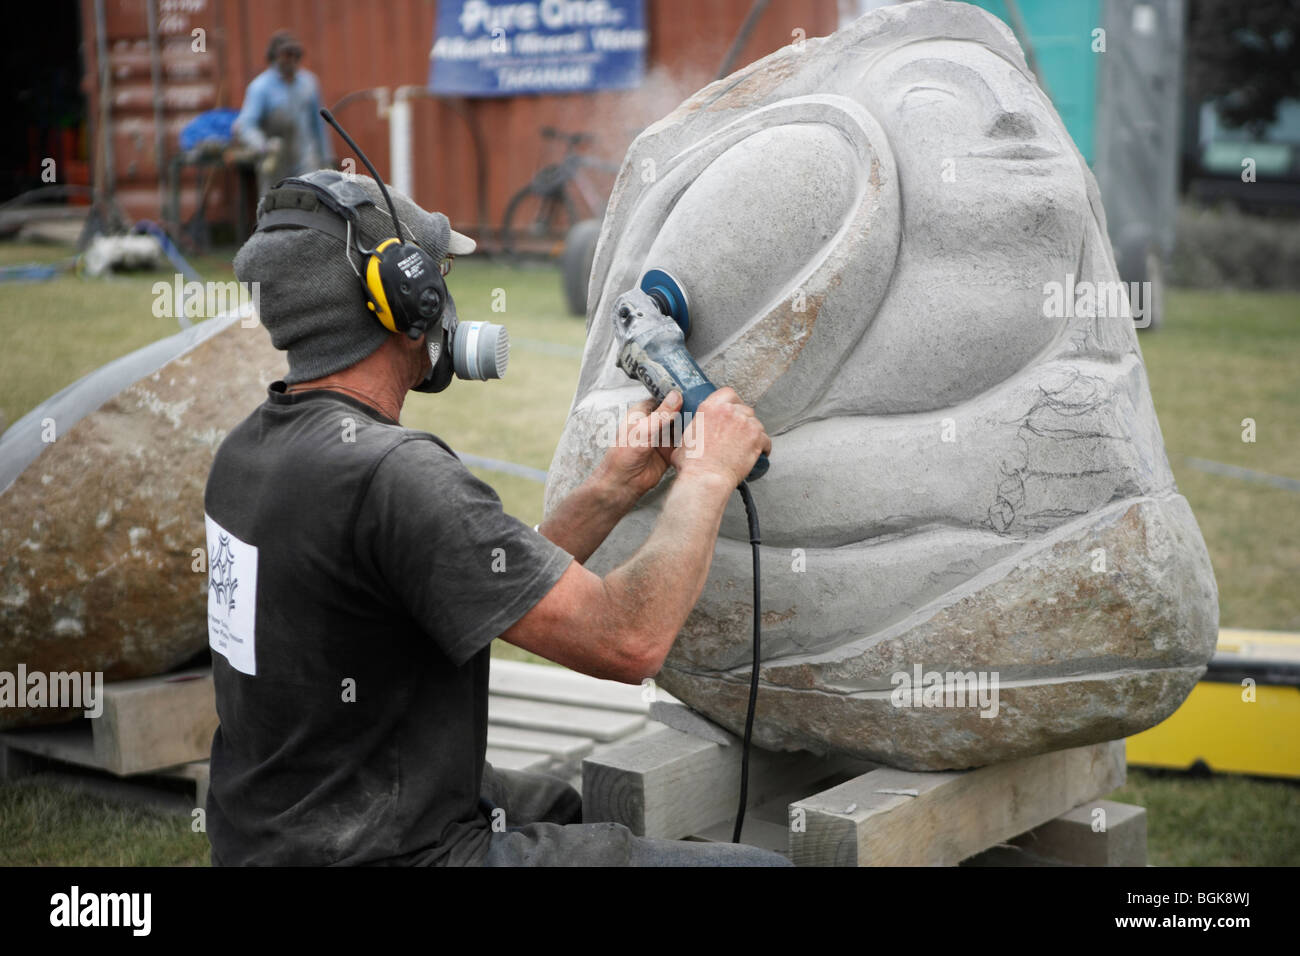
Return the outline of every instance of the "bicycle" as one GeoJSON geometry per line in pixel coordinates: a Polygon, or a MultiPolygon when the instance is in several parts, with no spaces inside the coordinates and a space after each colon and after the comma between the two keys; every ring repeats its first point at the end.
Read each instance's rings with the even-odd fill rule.
{"type": "Polygon", "coordinates": [[[502,249],[507,254],[514,254],[515,239],[522,234],[530,239],[561,240],[573,225],[583,219],[600,219],[604,214],[606,194],[592,185],[587,169],[613,175],[618,173],[619,165],[578,152],[580,146],[592,142],[593,136],[585,133],[566,133],[548,125],[540,130],[543,140],[557,140],[564,144],[565,154],[560,162],[546,165],[535,174],[529,183],[512,196],[506,207],[502,225],[502,249]],[[584,217],[574,194],[587,213],[584,217]],[[523,224],[519,229],[514,228],[517,221],[523,224]]]}

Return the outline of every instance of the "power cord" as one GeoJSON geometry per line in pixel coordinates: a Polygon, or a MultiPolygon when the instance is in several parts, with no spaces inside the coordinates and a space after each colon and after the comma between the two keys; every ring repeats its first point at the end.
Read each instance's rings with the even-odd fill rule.
{"type": "Polygon", "coordinates": [[[753,559],[753,656],[748,704],[743,743],[740,794],[739,803],[732,843],[740,843],[747,801],[750,750],[758,689],[761,637],[761,601],[760,578],[760,534],[756,507],[747,483],[742,481],[737,489],[743,501],[746,513],[753,559]]]}

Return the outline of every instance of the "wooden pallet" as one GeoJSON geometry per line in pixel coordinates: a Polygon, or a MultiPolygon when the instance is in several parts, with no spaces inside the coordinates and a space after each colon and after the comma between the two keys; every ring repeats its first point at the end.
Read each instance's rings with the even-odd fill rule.
{"type": "MultiPolygon", "coordinates": [[[[799,865],[931,865],[1035,863],[1098,865],[1144,865],[1146,860],[1145,811],[1101,799],[1125,781],[1124,742],[1115,741],[1046,754],[963,772],[917,773],[804,753],[752,751],[744,842],[785,853],[799,865]]],[[[739,794],[740,743],[726,731],[711,724],[706,736],[667,728],[585,759],[583,771],[584,821],[618,821],[640,835],[670,839],[730,840],[739,794]]],[[[675,721],[657,708],[656,715],[678,726],[703,719],[693,713],[675,721]]]]}
{"type": "MultiPolygon", "coordinates": [[[[217,720],[211,670],[201,669],[171,675],[104,685],[104,713],[97,719],[80,718],[65,724],[0,733],[0,779],[14,779],[44,767],[85,768],[134,779],[153,777],[186,781],[194,786],[194,807],[204,806],[208,784],[208,757],[217,720]]],[[[563,668],[495,659],[491,668],[487,760],[496,767],[550,772],[580,785],[582,760],[650,730],[649,705],[640,687],[588,677],[563,668]]]]}
{"type": "MultiPolygon", "coordinates": [[[[1124,782],[1124,744],[1117,742],[1055,753],[964,773],[916,774],[841,759],[754,750],[745,841],[783,852],[803,864],[1085,863],[1091,865],[1139,865],[1145,861],[1145,812],[1098,799],[1124,782]],[[1107,825],[1095,830],[1098,809],[1107,825]]],[[[487,760],[496,767],[545,771],[566,778],[584,791],[584,819],[622,822],[641,835],[729,841],[738,793],[741,750],[735,737],[658,691],[652,704],[639,687],[598,680],[555,667],[495,660],[491,670],[487,760]]],[[[161,778],[193,785],[193,807],[205,806],[208,781],[207,757],[216,720],[210,670],[105,685],[103,715],[63,725],[0,733],[0,779],[11,779],[50,765],[101,771],[92,788],[108,793],[111,775],[130,781],[117,790],[127,799],[146,799],[148,790],[136,782],[161,778]]]]}
{"type": "MultiPolygon", "coordinates": [[[[194,807],[205,805],[207,786],[207,759],[217,720],[210,667],[156,677],[108,683],[103,686],[103,711],[98,718],[82,718],[62,724],[0,733],[0,780],[12,780],[46,768],[57,769],[65,780],[77,780],[67,771],[79,768],[139,781],[155,777],[182,781],[193,786],[194,807]]],[[[150,803],[151,793],[144,787],[114,787],[109,782],[84,775],[83,783],[95,791],[150,803]]]]}
{"type": "Polygon", "coordinates": [[[103,686],[103,710],[99,718],[82,718],[66,724],[0,733],[0,744],[18,751],[80,766],[92,767],[122,776],[154,771],[206,758],[217,723],[211,669],[204,668],[144,679],[108,683],[103,686]]]}

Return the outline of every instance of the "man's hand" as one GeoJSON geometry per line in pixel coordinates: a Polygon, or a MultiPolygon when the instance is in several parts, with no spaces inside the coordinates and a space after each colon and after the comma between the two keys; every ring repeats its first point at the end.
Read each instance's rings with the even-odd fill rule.
{"type": "Polygon", "coordinates": [[[742,403],[736,392],[730,387],[721,387],[701,403],[690,423],[679,447],[670,449],[670,461],[680,476],[710,473],[725,478],[733,489],[744,480],[761,453],[770,453],[772,443],[752,408],[742,403]]]}
{"type": "Polygon", "coordinates": [[[666,471],[673,448],[667,444],[666,426],[673,421],[681,405],[681,394],[674,390],[656,410],[651,399],[633,406],[620,424],[618,439],[584,483],[568,495],[539,527],[540,533],[573,555],[579,563],[585,563],[617,523],[633,508],[644,493],[656,486],[666,471]]]}
{"type": "Polygon", "coordinates": [[[674,389],[656,409],[652,399],[632,405],[620,425],[616,445],[608,450],[598,469],[600,479],[612,488],[624,491],[629,495],[629,506],[658,484],[669,466],[674,449],[669,440],[668,427],[676,418],[682,403],[682,394],[674,389]]]}
{"type": "Polygon", "coordinates": [[[590,479],[564,501],[541,531],[578,558],[546,596],[501,636],[508,642],[592,676],[636,683],[658,672],[705,584],[725,506],[761,452],[770,450],[771,443],[752,409],[742,404],[734,391],[723,387],[701,404],[679,448],[655,448],[650,438],[681,408],[676,397],[639,423],[631,422],[630,437],[607,455],[601,467],[617,468],[640,491],[660,480],[668,457],[679,474],[668,491],[651,535],[632,557],[602,579],[581,565],[621,515],[623,508],[599,508],[600,489],[612,487],[590,479]]]}

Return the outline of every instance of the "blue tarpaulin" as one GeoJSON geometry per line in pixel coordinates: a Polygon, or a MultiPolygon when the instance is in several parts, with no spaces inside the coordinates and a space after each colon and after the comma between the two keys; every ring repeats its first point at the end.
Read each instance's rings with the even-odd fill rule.
{"type": "Polygon", "coordinates": [[[223,145],[231,140],[233,124],[238,115],[238,111],[231,109],[215,109],[201,113],[182,128],[179,138],[179,143],[182,150],[187,151],[203,143],[212,141],[223,145]]]}
{"type": "Polygon", "coordinates": [[[428,87],[436,94],[471,96],[505,96],[530,93],[553,93],[637,87],[643,79],[648,38],[643,0],[540,0],[536,2],[493,2],[489,0],[439,0],[428,87]]]}

